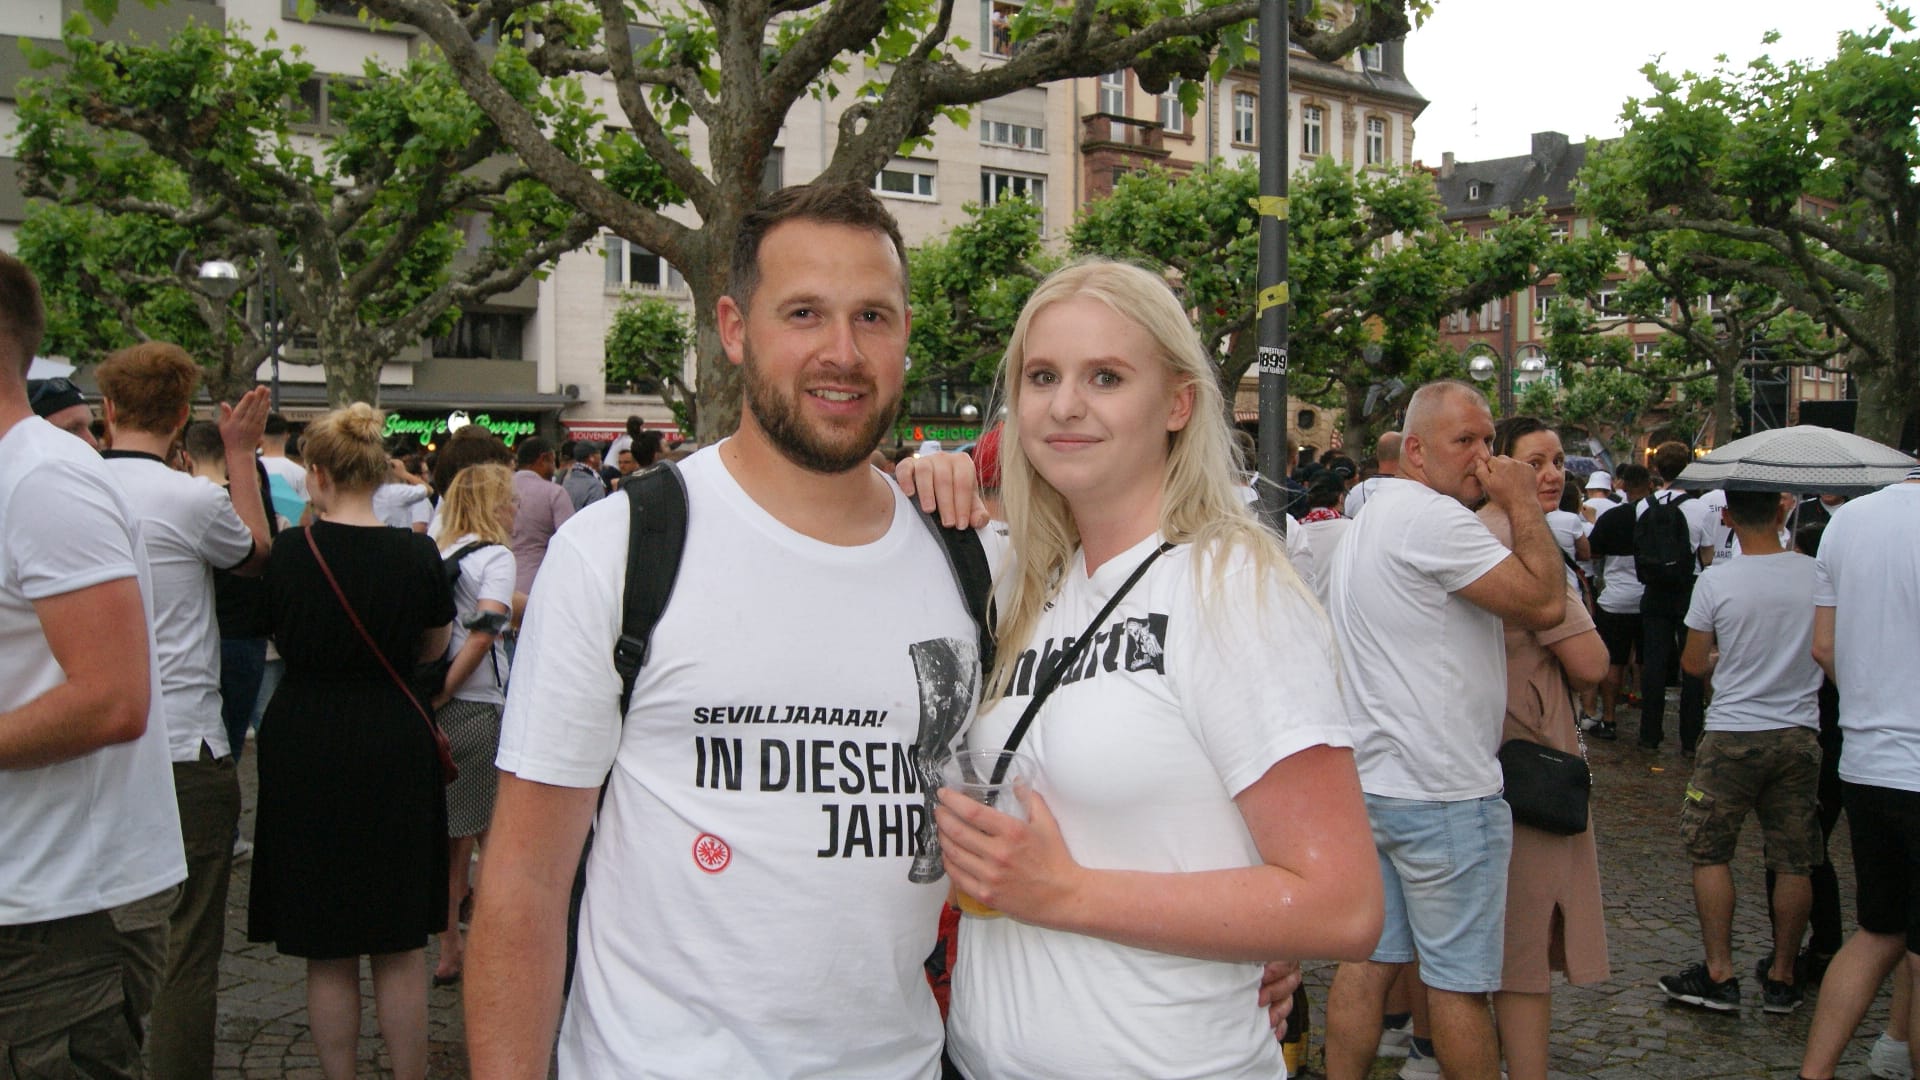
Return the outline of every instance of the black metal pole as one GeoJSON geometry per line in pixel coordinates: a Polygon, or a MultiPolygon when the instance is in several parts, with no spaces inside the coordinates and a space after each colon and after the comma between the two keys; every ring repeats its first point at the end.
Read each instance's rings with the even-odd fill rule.
{"type": "Polygon", "coordinates": [[[1257,122],[1260,166],[1259,259],[1256,294],[1259,389],[1258,463],[1260,475],[1271,483],[1260,487],[1260,511],[1269,522],[1284,532],[1287,522],[1280,483],[1285,479],[1288,441],[1288,374],[1289,316],[1287,195],[1288,175],[1289,0],[1262,0],[1259,33],[1261,92],[1257,122]]]}

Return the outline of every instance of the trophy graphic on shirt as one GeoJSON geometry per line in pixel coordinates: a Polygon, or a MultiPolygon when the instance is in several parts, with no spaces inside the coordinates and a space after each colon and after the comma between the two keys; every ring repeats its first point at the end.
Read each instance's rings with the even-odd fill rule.
{"type": "Polygon", "coordinates": [[[945,874],[933,813],[940,761],[950,753],[977,700],[981,676],[977,641],[942,637],[914,643],[908,646],[915,670],[920,706],[918,733],[909,754],[921,784],[925,808],[917,833],[919,854],[914,857],[908,880],[919,885],[939,880],[945,874]]]}

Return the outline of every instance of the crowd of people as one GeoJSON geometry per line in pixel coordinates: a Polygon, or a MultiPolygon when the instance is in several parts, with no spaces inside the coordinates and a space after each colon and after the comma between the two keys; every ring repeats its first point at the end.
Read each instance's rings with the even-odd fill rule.
{"type": "MultiPolygon", "coordinates": [[[[1679,738],[1695,769],[1674,832],[1693,864],[1705,960],[1660,981],[1669,998],[1724,1011],[1742,999],[1730,941],[1733,845],[1748,815],[1763,829],[1775,941],[1756,967],[1765,1012],[1790,1012],[1824,978],[1801,1075],[1823,1080],[1889,972],[1920,979],[1920,765],[1914,668],[1893,656],[1920,607],[1920,477],[1833,510],[1815,547],[1806,511],[1777,491],[1693,498],[1677,486],[1687,447],[1660,446],[1650,463],[1575,479],[1549,422],[1493,415],[1470,383],[1426,384],[1364,465],[1339,456],[1283,481],[1298,518],[1281,538],[1255,514],[1217,379],[1175,295],[1156,273],[1103,259],[1071,263],[1037,286],[1015,325],[1000,375],[1006,418],[974,451],[874,464],[900,406],[911,317],[899,229],[862,184],[779,190],[740,224],[717,326],[745,391],[736,435],[672,456],[644,429],[606,446],[456,431],[424,462],[383,443],[381,414],[357,403],[308,424],[294,449],[259,389],[189,425],[197,368],[173,345],[136,345],[99,365],[104,458],[72,384],[27,384],[44,317],[30,272],[0,255],[0,998],[0,1038],[28,1075],[210,1076],[227,880],[235,857],[253,857],[246,935],[306,962],[308,1018],[324,1075],[355,1075],[364,956],[393,1075],[426,1075],[428,985],[461,984],[474,1075],[585,1077],[1277,1077],[1301,961],[1337,962],[1326,1008],[1326,1075],[1359,1080],[1383,1053],[1406,1056],[1402,1076],[1546,1077],[1554,971],[1576,986],[1610,978],[1597,843],[1586,803],[1582,736],[1617,738],[1621,691],[1639,663],[1640,745],[1658,747],[1669,676],[1682,672],[1679,738]],[[1004,751],[1022,762],[1007,799],[974,798],[937,777],[960,751],[1004,751]],[[1844,944],[1826,841],[1844,804],[1853,831],[1861,930],[1844,944]],[[236,756],[254,727],[260,795],[252,847],[240,837],[236,756]]],[[[1905,992],[1875,1069],[1904,1066],[1905,992]]]]}

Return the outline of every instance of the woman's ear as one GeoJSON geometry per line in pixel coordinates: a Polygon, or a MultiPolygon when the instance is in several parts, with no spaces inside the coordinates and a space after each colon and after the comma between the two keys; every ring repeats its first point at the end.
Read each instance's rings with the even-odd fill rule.
{"type": "Polygon", "coordinates": [[[1191,420],[1196,392],[1191,380],[1182,383],[1175,391],[1167,426],[1167,432],[1176,432],[1184,429],[1191,420]]]}

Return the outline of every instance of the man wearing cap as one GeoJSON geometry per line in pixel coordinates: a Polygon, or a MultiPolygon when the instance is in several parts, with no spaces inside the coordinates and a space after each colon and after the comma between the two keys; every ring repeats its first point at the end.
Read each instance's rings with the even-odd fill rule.
{"type": "Polygon", "coordinates": [[[186,871],[167,757],[167,732],[153,647],[148,562],[126,496],[95,452],[33,415],[24,377],[46,325],[38,284],[22,262],[0,253],[0,856],[6,864],[6,887],[0,889],[0,1044],[6,1047],[8,1075],[140,1077],[143,1025],[166,954],[166,924],[186,871]]]}
{"type": "Polygon", "coordinates": [[[26,386],[34,414],[56,427],[81,439],[94,449],[101,449],[92,431],[93,414],[81,391],[68,379],[64,377],[40,380],[30,380],[26,386]]]}
{"type": "Polygon", "coordinates": [[[108,471],[120,482],[137,523],[152,572],[153,631],[170,755],[188,870],[186,887],[168,922],[168,961],[153,1004],[151,1060],[159,1077],[210,1076],[213,1068],[219,959],[224,945],[226,900],[241,801],[237,770],[222,709],[220,640],[215,611],[215,570],[253,576],[263,571],[272,545],[252,452],[266,420],[269,391],[263,386],[243,395],[237,407],[222,405],[220,425],[229,489],[168,466],[165,457],[189,419],[200,367],[177,345],[149,341],[115,352],[96,371],[112,446],[104,455],[108,471]]]}

